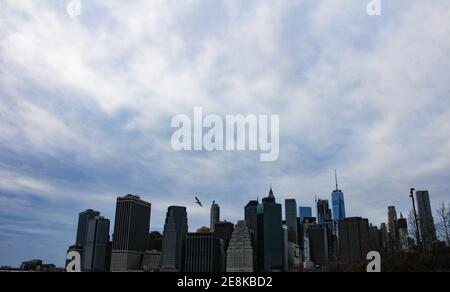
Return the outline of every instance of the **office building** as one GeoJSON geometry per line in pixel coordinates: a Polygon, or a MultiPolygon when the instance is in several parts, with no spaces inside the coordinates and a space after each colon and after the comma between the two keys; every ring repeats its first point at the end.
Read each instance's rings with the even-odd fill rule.
{"type": "Polygon", "coordinates": [[[251,200],[245,207],[245,221],[247,225],[248,229],[250,233],[254,254],[255,259],[256,259],[257,241],[257,207],[259,204],[258,200],[251,200]]]}
{"type": "Polygon", "coordinates": [[[256,262],[255,260],[253,246],[251,240],[251,235],[249,230],[245,221],[238,221],[231,238],[227,252],[226,271],[229,272],[255,272],[255,266],[256,262]]]}
{"type": "Polygon", "coordinates": [[[213,232],[216,237],[220,238],[223,242],[225,251],[228,249],[229,243],[231,239],[232,234],[234,230],[234,224],[230,222],[225,221],[221,221],[215,224],[214,232],[213,232]]]}
{"type": "Polygon", "coordinates": [[[89,272],[106,272],[110,270],[108,268],[111,264],[107,262],[111,255],[108,255],[109,237],[110,221],[101,216],[94,218],[90,219],[88,224],[86,240],[84,250],[83,270],[89,272]]]}
{"type": "Polygon", "coordinates": [[[347,218],[343,220],[339,223],[339,239],[340,255],[339,259],[342,264],[348,264],[359,263],[366,260],[367,253],[370,251],[369,234],[369,225],[368,220],[358,217],[352,218],[347,218]]]}
{"type": "Polygon", "coordinates": [[[403,218],[403,216],[401,213],[400,218],[397,222],[398,226],[399,238],[399,249],[404,252],[410,251],[409,250],[408,231],[407,219],[403,218]]]}
{"type": "Polygon", "coordinates": [[[218,204],[214,201],[211,207],[210,216],[210,228],[211,232],[214,232],[215,224],[219,222],[220,220],[220,208],[218,204]]]}
{"type": "Polygon", "coordinates": [[[424,248],[428,250],[431,249],[432,245],[436,240],[436,233],[433,216],[432,217],[432,212],[430,200],[429,193],[428,191],[417,191],[416,194],[417,207],[418,213],[419,229],[421,236],[422,243],[424,248]]]}
{"type": "Polygon", "coordinates": [[[323,200],[319,199],[318,201],[317,199],[317,221],[319,225],[321,225],[327,222],[331,222],[332,220],[332,213],[330,207],[329,209],[329,204],[328,200],[323,200]]]}
{"type": "Polygon", "coordinates": [[[298,239],[297,218],[297,204],[295,199],[286,199],[285,202],[285,216],[288,235],[288,242],[297,243],[298,243],[298,239]]]}
{"type": "Polygon", "coordinates": [[[186,241],[186,253],[185,268],[184,272],[191,273],[193,272],[198,273],[204,273],[223,272],[222,266],[223,260],[221,257],[223,256],[221,240],[211,233],[188,233],[186,241]]]}
{"type": "Polygon", "coordinates": [[[90,209],[86,210],[86,211],[79,213],[79,216],[77,230],[76,241],[75,245],[80,246],[81,248],[81,267],[83,271],[84,263],[83,265],[84,259],[84,249],[86,241],[88,225],[90,220],[99,216],[100,216],[100,212],[90,209]]]}
{"type": "Polygon", "coordinates": [[[163,237],[161,233],[157,231],[153,231],[155,232],[151,232],[148,236],[149,238],[149,242],[147,250],[153,251],[157,251],[161,252],[162,250],[162,243],[163,237]]]}
{"type": "Polygon", "coordinates": [[[397,219],[398,221],[396,209],[394,206],[389,206],[388,209],[388,231],[389,236],[388,251],[392,253],[397,251],[398,249],[398,239],[399,237],[398,232],[398,228],[397,219]]]}
{"type": "Polygon", "coordinates": [[[330,233],[327,225],[320,225],[312,224],[314,225],[309,225],[306,231],[307,236],[309,240],[309,254],[310,260],[317,266],[324,268],[328,267],[329,263],[330,256],[330,252],[329,248],[331,239],[330,238],[330,233]]]}
{"type": "Polygon", "coordinates": [[[183,271],[186,245],[186,238],[188,230],[188,222],[186,209],[185,207],[171,206],[168,210],[166,217],[163,235],[162,253],[161,264],[161,269],[167,271],[183,271]]]}
{"type": "Polygon", "coordinates": [[[272,189],[270,189],[268,197],[264,198],[261,204],[258,205],[257,210],[257,254],[258,268],[260,272],[283,271],[283,241],[282,218],[282,208],[281,204],[277,204],[272,189]]]}
{"type": "Polygon", "coordinates": [[[380,242],[380,232],[377,226],[374,226],[370,225],[369,228],[369,247],[370,251],[376,251],[380,252],[381,251],[380,242]]]}
{"type": "Polygon", "coordinates": [[[299,245],[295,243],[289,242],[288,245],[288,262],[287,271],[290,272],[300,272],[302,268],[303,259],[301,250],[299,245]]]}
{"type": "Polygon", "coordinates": [[[303,223],[304,219],[307,218],[311,218],[312,216],[312,208],[310,207],[300,206],[299,209],[299,215],[298,215],[300,219],[300,223],[303,223]]]}
{"type": "Polygon", "coordinates": [[[117,199],[114,231],[112,245],[111,271],[131,271],[140,269],[142,257],[144,252],[148,246],[148,236],[150,223],[151,207],[151,203],[141,200],[139,196],[133,195],[127,195],[117,199]]]}

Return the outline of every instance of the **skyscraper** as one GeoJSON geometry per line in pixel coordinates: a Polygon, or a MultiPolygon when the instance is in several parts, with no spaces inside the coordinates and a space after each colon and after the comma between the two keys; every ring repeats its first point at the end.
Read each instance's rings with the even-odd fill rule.
{"type": "Polygon", "coordinates": [[[408,231],[407,220],[404,218],[403,217],[402,213],[399,220],[398,218],[399,241],[399,246],[400,250],[404,252],[409,251],[408,231]]]}
{"type": "Polygon", "coordinates": [[[225,251],[227,250],[232,234],[234,230],[234,224],[230,222],[224,221],[220,221],[222,222],[218,222],[215,224],[214,235],[223,241],[225,251]]]}
{"type": "Polygon", "coordinates": [[[252,244],[249,230],[245,221],[238,221],[238,222],[232,235],[227,252],[227,272],[254,272],[255,263],[254,252],[252,244]]]}
{"type": "Polygon", "coordinates": [[[344,264],[349,264],[363,262],[366,258],[367,254],[370,250],[370,244],[369,225],[368,220],[358,217],[352,218],[347,218],[343,220],[339,223],[339,232],[340,262],[344,264]]]}
{"type": "Polygon", "coordinates": [[[374,226],[370,225],[369,228],[369,245],[370,251],[376,251],[380,252],[381,251],[380,246],[380,232],[377,226],[374,226]]]}
{"type": "Polygon", "coordinates": [[[395,206],[389,206],[388,209],[388,221],[389,241],[388,248],[391,253],[397,251],[398,249],[398,231],[397,214],[395,206]]]}
{"type": "Polygon", "coordinates": [[[153,251],[157,251],[161,252],[162,248],[162,243],[163,237],[161,233],[157,231],[156,231],[149,233],[149,243],[148,250],[153,251]]]}
{"type": "Polygon", "coordinates": [[[182,271],[184,267],[184,262],[186,243],[186,238],[188,230],[188,222],[186,208],[184,207],[172,206],[168,208],[166,217],[163,235],[161,266],[162,270],[177,271],[182,271]]]}
{"type": "Polygon", "coordinates": [[[141,265],[142,256],[148,246],[148,238],[150,222],[151,208],[151,203],[141,200],[139,196],[133,195],[127,195],[117,199],[115,221],[112,250],[111,267],[111,271],[126,271],[139,270],[141,265]]]}
{"type": "Polygon", "coordinates": [[[311,218],[312,216],[312,208],[310,207],[300,206],[299,209],[299,213],[300,223],[303,224],[304,219],[307,218],[311,218]]]}
{"type": "Polygon", "coordinates": [[[419,226],[421,237],[423,244],[424,248],[430,249],[434,241],[436,241],[436,233],[433,216],[432,217],[432,212],[430,200],[429,193],[428,191],[417,191],[416,196],[418,212],[419,226]]]}
{"type": "Polygon", "coordinates": [[[380,228],[380,248],[382,252],[385,255],[387,253],[389,245],[389,238],[388,229],[386,223],[381,223],[380,228]]]}
{"type": "Polygon", "coordinates": [[[210,228],[211,232],[214,232],[215,224],[219,222],[220,220],[220,208],[218,204],[214,201],[211,207],[210,220],[210,228]]]}
{"type": "Polygon", "coordinates": [[[273,271],[283,271],[283,241],[282,218],[282,205],[276,203],[272,189],[270,189],[269,196],[263,199],[262,203],[258,205],[257,212],[258,229],[257,234],[257,255],[258,267],[260,271],[268,272],[273,271]]]}
{"type": "Polygon", "coordinates": [[[76,245],[80,246],[84,246],[85,244],[87,233],[88,224],[90,219],[100,216],[100,212],[92,210],[93,209],[89,209],[79,214],[79,218],[77,232],[76,241],[76,245]]]}
{"type": "Polygon", "coordinates": [[[329,239],[330,233],[328,229],[328,225],[317,225],[309,225],[306,231],[307,236],[309,240],[309,245],[310,259],[314,264],[319,266],[323,268],[327,267],[329,263],[330,252],[329,247],[330,237],[329,239]]]}
{"type": "Polygon", "coordinates": [[[298,243],[298,239],[297,220],[297,207],[296,200],[294,199],[286,199],[285,202],[285,216],[288,235],[288,242],[297,243],[298,243]]]}
{"type": "Polygon", "coordinates": [[[83,270],[90,272],[107,272],[106,268],[110,265],[107,262],[108,257],[109,231],[110,225],[110,221],[102,217],[96,217],[89,220],[85,245],[84,251],[83,270]]]}
{"type": "Polygon", "coordinates": [[[336,186],[335,190],[331,193],[332,200],[333,216],[333,220],[338,221],[343,220],[346,216],[345,206],[344,197],[344,193],[339,189],[338,184],[337,178],[337,174],[335,171],[336,186]]]}
{"type": "Polygon", "coordinates": [[[100,216],[100,212],[90,209],[86,210],[86,211],[79,213],[79,217],[77,229],[76,241],[75,245],[81,247],[81,266],[83,270],[84,264],[83,265],[84,260],[84,255],[83,257],[86,240],[89,221],[89,220],[97,217],[100,216]]]}
{"type": "Polygon", "coordinates": [[[317,202],[317,221],[319,225],[323,224],[327,222],[330,222],[332,219],[331,208],[330,210],[328,200],[323,200],[319,199],[317,202]]]}
{"type": "Polygon", "coordinates": [[[221,263],[224,263],[220,256],[224,256],[221,250],[222,247],[220,239],[211,233],[188,233],[186,241],[186,254],[185,269],[184,271],[189,273],[194,272],[212,273],[213,272],[223,272],[221,263]]]}
{"type": "Polygon", "coordinates": [[[256,200],[251,200],[245,207],[245,221],[247,225],[248,229],[250,233],[254,254],[255,259],[256,259],[257,241],[257,209],[259,202],[256,200]]]}

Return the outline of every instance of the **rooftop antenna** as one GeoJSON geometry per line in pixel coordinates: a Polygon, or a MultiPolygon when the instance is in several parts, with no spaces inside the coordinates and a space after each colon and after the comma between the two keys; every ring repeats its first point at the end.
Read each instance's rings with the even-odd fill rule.
{"type": "Polygon", "coordinates": [[[335,178],[336,186],[336,190],[339,190],[338,185],[337,171],[335,169],[335,178]]]}

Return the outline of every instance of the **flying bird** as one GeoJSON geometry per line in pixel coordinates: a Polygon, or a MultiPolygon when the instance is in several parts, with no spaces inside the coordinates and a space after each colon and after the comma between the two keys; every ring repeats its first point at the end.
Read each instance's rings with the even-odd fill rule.
{"type": "Polygon", "coordinates": [[[199,206],[203,207],[203,206],[200,200],[196,197],[195,198],[196,202],[199,206]]]}

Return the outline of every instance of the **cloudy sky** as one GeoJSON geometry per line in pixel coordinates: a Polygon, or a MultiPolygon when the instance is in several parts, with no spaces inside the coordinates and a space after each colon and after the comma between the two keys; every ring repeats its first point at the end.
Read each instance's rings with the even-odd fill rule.
{"type": "Polygon", "coordinates": [[[366,0],[263,0],[222,0],[82,1],[81,16],[71,18],[66,11],[67,1],[0,0],[0,264],[17,265],[23,260],[38,258],[63,266],[67,246],[74,243],[78,212],[88,208],[96,209],[113,221],[116,196],[133,193],[152,203],[151,230],[161,230],[168,205],[187,205],[190,230],[209,224],[209,207],[213,199],[221,204],[222,218],[234,222],[243,217],[243,207],[248,200],[264,197],[272,183],[278,201],[295,197],[299,205],[314,206],[314,195],[328,199],[334,186],[334,168],[339,171],[340,185],[346,196],[347,215],[368,217],[376,225],[387,220],[387,205],[395,205],[400,213],[410,209],[409,186],[430,190],[433,207],[450,198],[450,2],[446,0],[420,1],[383,1],[382,15],[374,18],[366,15],[366,0]],[[280,114],[280,158],[274,162],[260,162],[258,152],[174,152],[171,147],[171,118],[178,113],[192,115],[194,106],[201,106],[206,114],[280,114]],[[208,206],[200,209],[193,203],[194,193],[208,206]]]}

